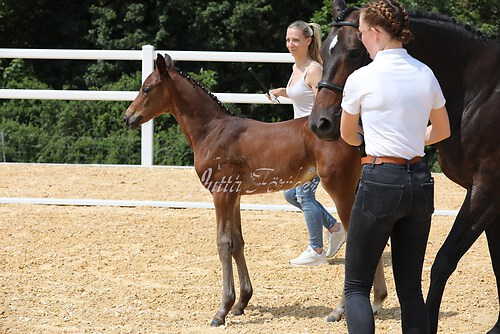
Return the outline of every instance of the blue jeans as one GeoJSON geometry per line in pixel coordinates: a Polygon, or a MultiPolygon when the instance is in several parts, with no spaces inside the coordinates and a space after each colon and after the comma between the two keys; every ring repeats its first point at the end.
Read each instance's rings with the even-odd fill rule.
{"type": "Polygon", "coordinates": [[[392,265],[396,289],[401,309],[401,324],[403,333],[429,333],[429,322],[426,308],[422,294],[421,280],[423,263],[428,239],[432,214],[434,210],[434,183],[426,162],[420,162],[413,165],[384,164],[378,165],[364,164],[351,215],[346,245],[345,266],[345,283],[346,319],[349,333],[358,334],[375,333],[374,318],[369,298],[376,267],[387,243],[391,238],[391,247],[392,265]]]}
{"type": "Polygon", "coordinates": [[[329,229],[338,222],[336,220],[317,200],[315,194],[320,181],[320,177],[315,177],[314,179],[301,185],[301,186],[284,191],[284,196],[286,201],[303,211],[310,238],[310,246],[313,248],[323,248],[323,240],[322,227],[329,229]]]}

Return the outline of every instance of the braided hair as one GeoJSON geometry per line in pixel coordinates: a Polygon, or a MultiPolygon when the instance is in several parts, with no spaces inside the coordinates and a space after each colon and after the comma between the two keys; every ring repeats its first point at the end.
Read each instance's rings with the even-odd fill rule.
{"type": "Polygon", "coordinates": [[[396,0],[374,0],[366,5],[362,10],[363,20],[370,26],[379,26],[381,27],[394,38],[400,41],[404,44],[408,43],[413,37],[413,36],[408,26],[409,18],[408,13],[401,3],[396,0]]]}

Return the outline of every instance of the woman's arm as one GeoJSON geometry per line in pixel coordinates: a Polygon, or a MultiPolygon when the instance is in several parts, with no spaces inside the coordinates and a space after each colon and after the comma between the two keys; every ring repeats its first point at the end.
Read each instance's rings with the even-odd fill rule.
{"type": "Polygon", "coordinates": [[[288,97],[286,93],[286,88],[282,87],[280,88],[278,88],[270,90],[269,93],[272,94],[277,97],[283,96],[284,97],[288,97]]]}
{"type": "Polygon", "coordinates": [[[448,115],[445,105],[441,108],[437,109],[433,109],[430,114],[430,122],[431,124],[427,127],[425,139],[425,145],[430,145],[436,143],[449,137],[451,133],[450,132],[450,127],[448,115]]]}
{"type": "Polygon", "coordinates": [[[362,143],[361,137],[358,135],[359,129],[358,122],[359,124],[359,119],[360,115],[356,114],[354,115],[342,110],[342,113],[340,126],[341,136],[344,141],[350,145],[355,146],[360,146],[362,143]]]}
{"type": "Polygon", "coordinates": [[[310,67],[307,72],[305,79],[306,84],[313,89],[314,96],[316,96],[318,90],[317,85],[321,79],[322,75],[322,69],[319,65],[315,65],[311,64],[310,67]]]}

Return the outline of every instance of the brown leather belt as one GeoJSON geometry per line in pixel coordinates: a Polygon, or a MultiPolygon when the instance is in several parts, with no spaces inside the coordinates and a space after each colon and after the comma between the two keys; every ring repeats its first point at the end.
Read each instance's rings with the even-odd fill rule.
{"type": "Polygon", "coordinates": [[[423,160],[422,159],[419,155],[409,160],[403,158],[393,157],[376,157],[369,155],[368,156],[361,158],[361,164],[373,164],[378,165],[383,163],[402,164],[400,165],[414,164],[419,162],[423,160]]]}

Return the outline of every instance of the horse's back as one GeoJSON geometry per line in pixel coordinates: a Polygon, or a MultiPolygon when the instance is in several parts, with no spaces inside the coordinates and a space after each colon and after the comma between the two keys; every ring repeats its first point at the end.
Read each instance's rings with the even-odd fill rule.
{"type": "Polygon", "coordinates": [[[310,138],[309,134],[312,134],[307,125],[307,118],[303,118],[271,123],[259,121],[248,118],[239,118],[221,125],[224,129],[221,130],[219,139],[223,142],[219,145],[225,145],[232,146],[235,150],[247,153],[251,151],[256,151],[260,155],[267,156],[266,152],[273,154],[277,152],[302,155],[308,154],[306,145],[310,138]]]}
{"type": "Polygon", "coordinates": [[[195,148],[195,168],[202,184],[211,191],[228,189],[228,187],[214,187],[215,184],[227,183],[229,178],[233,182],[238,182],[239,186],[233,188],[235,192],[243,195],[269,192],[287,189],[309,180],[316,174],[314,152],[310,147],[309,140],[310,136],[306,118],[273,123],[268,123],[246,118],[232,116],[224,119],[210,121],[210,130],[203,142],[195,148]]]}

